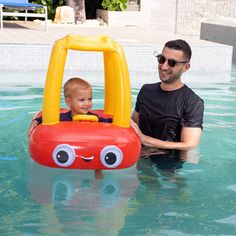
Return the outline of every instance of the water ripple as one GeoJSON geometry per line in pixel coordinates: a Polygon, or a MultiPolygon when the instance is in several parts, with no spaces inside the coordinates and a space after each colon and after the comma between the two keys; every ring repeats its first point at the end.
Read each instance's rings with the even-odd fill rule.
{"type": "Polygon", "coordinates": [[[21,95],[23,96],[19,95],[18,95],[16,96],[4,96],[0,97],[0,100],[29,100],[37,98],[41,98],[44,96],[40,95],[29,95],[25,96],[27,95],[21,95]]]}
{"type": "Polygon", "coordinates": [[[0,107],[0,111],[14,110],[24,109],[25,108],[29,108],[33,106],[16,106],[14,107],[0,107]]]}
{"type": "Polygon", "coordinates": [[[226,218],[215,220],[215,222],[225,224],[229,224],[236,225],[236,215],[232,215],[232,216],[226,218]]]}
{"type": "Polygon", "coordinates": [[[232,185],[227,186],[227,189],[231,190],[236,191],[236,184],[232,185]]]}

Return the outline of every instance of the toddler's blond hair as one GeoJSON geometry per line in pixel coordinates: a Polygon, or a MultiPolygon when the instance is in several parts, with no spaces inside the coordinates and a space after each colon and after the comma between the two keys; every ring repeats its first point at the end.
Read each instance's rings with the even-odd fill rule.
{"type": "Polygon", "coordinates": [[[80,78],[76,77],[72,78],[70,78],[64,85],[64,97],[67,98],[71,98],[77,89],[86,89],[91,88],[91,85],[86,81],[80,78]]]}

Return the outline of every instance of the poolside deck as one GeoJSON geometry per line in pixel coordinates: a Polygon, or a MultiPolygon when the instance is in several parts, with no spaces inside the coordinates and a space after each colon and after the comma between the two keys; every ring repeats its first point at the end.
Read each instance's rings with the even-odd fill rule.
{"type": "Polygon", "coordinates": [[[179,38],[183,38],[187,40],[191,45],[201,45],[199,46],[208,45],[215,45],[212,43],[207,41],[201,40],[196,36],[188,36],[176,35],[176,34],[163,31],[158,31],[152,28],[147,28],[136,26],[117,27],[101,26],[92,21],[90,23],[78,25],[64,24],[53,24],[49,25],[49,31],[47,32],[44,31],[44,25],[37,23],[33,22],[15,21],[8,22],[4,21],[4,29],[0,33],[0,43],[17,43],[40,44],[52,44],[55,40],[64,36],[67,34],[80,35],[92,35],[105,34],[110,36],[114,39],[118,41],[132,42],[136,43],[153,44],[162,44],[171,39],[179,38]]]}
{"type": "MultiPolygon", "coordinates": [[[[68,34],[77,35],[108,35],[115,40],[122,44],[127,52],[127,55],[131,63],[138,63],[137,56],[143,55],[147,60],[145,63],[147,65],[151,63],[148,59],[155,49],[160,50],[165,42],[172,39],[182,38],[189,42],[193,50],[192,66],[193,70],[210,70],[231,71],[232,55],[233,47],[202,40],[200,40],[198,36],[184,36],[164,31],[159,31],[154,28],[147,28],[135,26],[117,27],[100,26],[93,22],[92,24],[88,23],[80,25],[49,25],[48,33],[44,31],[44,25],[39,23],[31,22],[11,21],[13,22],[4,22],[4,29],[0,33],[0,48],[1,52],[0,59],[0,69],[11,69],[11,67],[22,69],[23,68],[19,60],[18,54],[25,57],[25,50],[30,55],[29,51],[34,46],[33,53],[40,60],[44,60],[47,65],[50,49],[54,41],[68,34]],[[45,50],[45,56],[41,55],[43,50],[45,50]]],[[[133,69],[141,68],[138,65],[133,69]]],[[[144,71],[150,69],[148,66],[144,71]]],[[[143,63],[142,66],[146,67],[143,63]]],[[[30,64],[30,59],[28,63],[30,64]]]]}

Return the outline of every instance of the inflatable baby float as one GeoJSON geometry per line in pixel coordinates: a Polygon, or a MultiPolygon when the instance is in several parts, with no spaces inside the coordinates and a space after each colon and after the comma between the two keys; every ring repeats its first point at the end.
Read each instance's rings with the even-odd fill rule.
{"type": "Polygon", "coordinates": [[[141,145],[138,136],[130,125],[131,109],[131,93],[128,69],[126,61],[122,47],[116,42],[105,36],[96,37],[74,36],[69,35],[57,41],[56,41],[53,47],[49,64],[44,91],[42,112],[38,113],[42,116],[42,123],[30,129],[29,134],[29,148],[31,157],[38,163],[42,165],[57,168],[82,169],[94,169],[98,170],[107,169],[119,169],[131,167],[137,162],[140,153],[141,145]],[[103,52],[105,85],[104,90],[104,109],[100,110],[93,110],[92,112],[104,117],[112,117],[112,123],[97,122],[93,115],[79,115],[73,117],[73,121],[59,121],[60,114],[61,110],[60,105],[60,99],[64,70],[68,49],[74,50],[87,51],[103,52]]]}

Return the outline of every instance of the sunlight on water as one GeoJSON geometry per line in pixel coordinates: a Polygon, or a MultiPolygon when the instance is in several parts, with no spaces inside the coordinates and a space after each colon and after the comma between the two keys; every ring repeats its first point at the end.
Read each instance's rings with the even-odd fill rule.
{"type": "MultiPolygon", "coordinates": [[[[205,107],[204,130],[199,149],[188,153],[187,161],[172,156],[154,160],[142,159],[133,167],[125,170],[103,171],[104,178],[96,179],[93,171],[53,169],[41,166],[33,162],[29,156],[27,131],[33,115],[42,108],[44,72],[21,75],[15,83],[18,72],[0,74],[0,140],[1,144],[0,155],[1,170],[0,175],[0,222],[0,235],[85,235],[122,236],[141,235],[177,235],[181,236],[194,235],[235,235],[236,229],[236,137],[236,79],[231,75],[224,75],[224,80],[220,83],[220,76],[212,73],[202,75],[199,71],[199,76],[204,80],[208,80],[208,84],[196,82],[197,74],[190,74],[186,79],[186,83],[204,99],[205,107]]],[[[131,79],[132,91],[132,106],[134,107],[136,97],[143,81],[152,83],[157,80],[156,75],[139,75],[133,74],[131,79]],[[134,78],[142,78],[137,84],[134,78]]],[[[94,108],[103,108],[103,85],[98,81],[93,81],[94,108]]],[[[86,78],[94,75],[83,72],[86,78]]],[[[63,96],[61,102],[64,108],[63,96]]]]}

